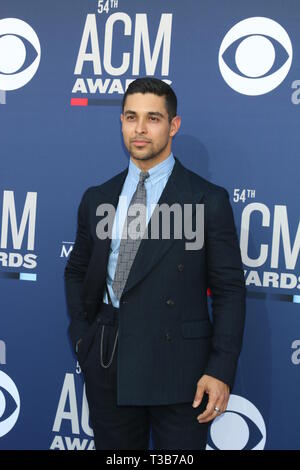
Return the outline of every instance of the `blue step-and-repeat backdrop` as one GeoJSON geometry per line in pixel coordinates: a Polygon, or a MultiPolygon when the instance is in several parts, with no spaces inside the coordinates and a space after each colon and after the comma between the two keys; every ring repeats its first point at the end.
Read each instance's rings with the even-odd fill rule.
{"type": "Polygon", "coordinates": [[[94,449],[82,374],[67,335],[68,320],[63,281],[64,268],[74,242],[78,206],[85,188],[105,182],[128,166],[128,156],[121,141],[120,103],[127,85],[138,76],[155,76],[171,83],[178,96],[182,127],[174,142],[174,153],[184,165],[229,191],[239,237],[248,291],[245,336],[235,384],[226,413],[212,423],[206,449],[300,449],[299,406],[300,374],[300,262],[299,187],[300,153],[300,5],[298,0],[183,0],[55,0],[50,2],[34,0],[1,0],[0,13],[0,449],[94,449]]]}

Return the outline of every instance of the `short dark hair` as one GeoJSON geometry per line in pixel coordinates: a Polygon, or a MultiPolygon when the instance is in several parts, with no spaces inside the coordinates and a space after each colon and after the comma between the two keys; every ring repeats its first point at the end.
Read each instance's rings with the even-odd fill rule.
{"type": "Polygon", "coordinates": [[[130,83],[124,95],[122,103],[122,110],[123,112],[127,96],[137,93],[143,93],[141,94],[151,93],[156,95],[165,97],[166,107],[168,113],[169,121],[171,121],[177,114],[177,98],[172,88],[168,84],[161,80],[156,78],[150,77],[143,77],[137,79],[130,83]]]}

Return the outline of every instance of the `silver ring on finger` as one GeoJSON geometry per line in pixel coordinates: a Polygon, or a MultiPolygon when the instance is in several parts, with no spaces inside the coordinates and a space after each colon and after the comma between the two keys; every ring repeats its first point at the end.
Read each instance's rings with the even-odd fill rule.
{"type": "Polygon", "coordinates": [[[221,413],[221,412],[220,408],[216,407],[214,407],[214,409],[217,413],[221,413]]]}

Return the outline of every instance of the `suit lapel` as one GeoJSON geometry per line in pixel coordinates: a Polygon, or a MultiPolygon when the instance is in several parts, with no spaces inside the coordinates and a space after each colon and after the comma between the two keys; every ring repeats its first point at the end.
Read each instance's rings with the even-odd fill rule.
{"type": "MultiPolygon", "coordinates": [[[[103,240],[96,238],[88,270],[88,275],[85,280],[83,292],[86,299],[86,304],[96,308],[99,300],[99,293],[102,292],[106,277],[109,252],[111,241],[111,232],[109,237],[107,237],[103,240]]],[[[116,211],[119,197],[128,172],[128,166],[124,171],[114,177],[102,185],[99,191],[99,198],[97,202],[97,206],[103,203],[113,205],[116,211]]],[[[96,221],[99,222],[100,219],[96,221]]],[[[100,297],[102,301],[101,294],[100,297]]]]}

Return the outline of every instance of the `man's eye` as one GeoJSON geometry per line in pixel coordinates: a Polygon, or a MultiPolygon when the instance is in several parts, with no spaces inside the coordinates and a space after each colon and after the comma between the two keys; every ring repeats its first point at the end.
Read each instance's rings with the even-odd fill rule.
{"type": "Polygon", "coordinates": [[[128,115],[127,118],[127,120],[132,121],[134,118],[134,116],[130,115],[128,115]]]}
{"type": "Polygon", "coordinates": [[[150,121],[155,122],[159,121],[158,120],[158,118],[153,116],[151,116],[150,119],[150,121]]]}

